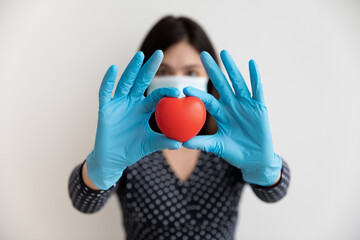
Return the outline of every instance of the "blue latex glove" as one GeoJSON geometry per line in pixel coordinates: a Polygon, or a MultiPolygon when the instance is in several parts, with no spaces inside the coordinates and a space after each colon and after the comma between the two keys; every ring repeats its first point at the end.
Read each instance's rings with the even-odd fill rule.
{"type": "Polygon", "coordinates": [[[117,75],[117,67],[113,64],[107,71],[100,86],[99,95],[99,104],[97,129],[95,143],[93,151],[88,155],[86,160],[88,175],[91,181],[100,189],[107,190],[118,181],[126,167],[132,165],[145,156],[155,151],[166,149],[172,150],[181,148],[181,143],[175,140],[167,138],[165,135],[154,132],[150,127],[148,123],[150,116],[155,110],[156,105],[163,96],[176,97],[180,96],[180,91],[175,88],[160,88],[154,91],[149,96],[144,97],[144,92],[156,73],[159,66],[163,58],[163,51],[157,50],[143,66],[144,55],[140,50],[132,59],[122,75],[117,85],[113,98],[111,97],[117,75]]]}
{"type": "Polygon", "coordinates": [[[273,150],[272,138],[269,125],[268,116],[268,111],[264,103],[263,89],[256,63],[251,59],[249,64],[252,92],[252,98],[243,78],[230,55],[227,51],[223,50],[220,55],[227,72],[234,88],[235,94],[233,92],[226,78],[218,66],[208,52],[201,52],[201,60],[210,79],[220,95],[219,101],[210,94],[191,87],[186,87],[183,91],[185,95],[199,97],[204,103],[207,110],[214,118],[217,121],[218,129],[217,133],[213,135],[197,136],[183,143],[183,146],[190,149],[201,149],[205,151],[213,153],[227,161],[234,166],[241,169],[243,178],[246,182],[264,186],[274,184],[280,175],[282,164],[282,160],[273,150]]]}

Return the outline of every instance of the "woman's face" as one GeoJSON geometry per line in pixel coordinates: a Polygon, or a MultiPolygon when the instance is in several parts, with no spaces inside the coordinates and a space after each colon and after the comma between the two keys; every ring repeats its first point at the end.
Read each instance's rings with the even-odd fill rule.
{"type": "Polygon", "coordinates": [[[200,55],[198,51],[188,43],[186,41],[182,41],[169,47],[164,53],[164,57],[162,62],[155,76],[165,76],[169,75],[178,76],[186,76],[203,77],[207,76],[206,72],[202,64],[200,59],[200,55]]]}

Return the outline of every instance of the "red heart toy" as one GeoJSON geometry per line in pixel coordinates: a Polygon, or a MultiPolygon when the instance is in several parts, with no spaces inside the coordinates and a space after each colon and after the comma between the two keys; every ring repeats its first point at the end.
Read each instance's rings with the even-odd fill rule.
{"type": "Polygon", "coordinates": [[[155,119],[158,126],[162,133],[169,138],[182,142],[189,140],[198,134],[202,128],[205,122],[206,118],[206,109],[204,104],[199,98],[191,96],[182,98],[164,97],[160,100],[156,106],[155,111],[155,119]]]}

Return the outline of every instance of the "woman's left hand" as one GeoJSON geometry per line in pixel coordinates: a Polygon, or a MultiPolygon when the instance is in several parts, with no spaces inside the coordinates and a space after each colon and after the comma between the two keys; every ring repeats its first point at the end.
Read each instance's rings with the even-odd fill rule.
{"type": "Polygon", "coordinates": [[[272,138],[269,125],[268,116],[268,111],[264,103],[263,88],[257,66],[254,60],[250,60],[249,65],[252,93],[252,97],[241,74],[230,55],[227,51],[223,50],[220,55],[227,72],[234,88],[235,94],[233,92],[225,76],[209,53],[205,52],[201,52],[201,60],[210,79],[220,95],[219,101],[212,95],[192,87],[186,87],[183,91],[185,95],[198,97],[203,101],[207,110],[214,118],[217,121],[218,129],[217,133],[213,135],[197,136],[183,143],[183,146],[189,149],[200,149],[205,151],[214,153],[242,171],[243,179],[247,182],[259,185],[266,186],[273,184],[279,178],[282,166],[282,160],[273,150],[272,138]]]}

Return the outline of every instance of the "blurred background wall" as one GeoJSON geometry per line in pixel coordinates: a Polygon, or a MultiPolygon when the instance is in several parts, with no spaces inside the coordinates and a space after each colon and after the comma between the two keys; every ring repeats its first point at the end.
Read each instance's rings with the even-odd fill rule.
{"type": "Polygon", "coordinates": [[[248,61],[253,58],[257,61],[264,85],[265,101],[268,108],[275,151],[286,159],[293,174],[287,197],[274,204],[262,203],[247,186],[244,191],[235,239],[360,239],[360,173],[360,1],[288,1],[284,0],[266,1],[213,1],[209,0],[185,1],[76,1],[64,0],[22,1],[0,0],[0,239],[125,239],[121,212],[116,195],[112,196],[100,212],[88,216],[72,208],[67,188],[69,175],[75,166],[84,160],[93,147],[97,123],[98,91],[104,73],[111,64],[116,64],[122,72],[152,25],[166,14],[190,16],[206,29],[218,52],[225,48],[231,53],[250,88],[248,61]]]}

